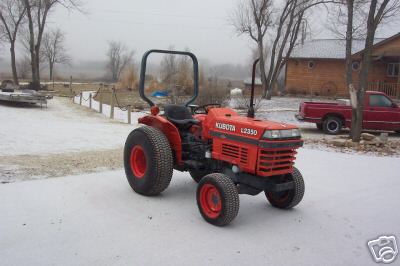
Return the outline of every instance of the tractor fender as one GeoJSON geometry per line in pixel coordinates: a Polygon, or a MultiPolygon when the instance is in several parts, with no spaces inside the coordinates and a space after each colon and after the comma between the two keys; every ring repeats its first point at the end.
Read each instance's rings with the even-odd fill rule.
{"type": "Polygon", "coordinates": [[[178,130],[175,125],[174,125],[166,119],[163,117],[158,115],[154,116],[155,115],[149,115],[138,119],[138,122],[145,125],[156,128],[161,131],[165,135],[169,142],[173,151],[175,152],[175,156],[176,162],[179,166],[183,164],[182,157],[182,151],[181,138],[178,130]]]}

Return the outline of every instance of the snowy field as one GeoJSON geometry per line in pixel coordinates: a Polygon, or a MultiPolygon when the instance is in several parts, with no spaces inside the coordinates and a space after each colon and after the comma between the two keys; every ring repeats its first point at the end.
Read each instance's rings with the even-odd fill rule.
{"type": "Polygon", "coordinates": [[[0,104],[0,184],[21,181],[93,172],[106,169],[120,169],[122,165],[122,149],[127,136],[138,121],[133,119],[133,125],[124,124],[113,120],[106,119],[104,115],[72,103],[68,98],[55,98],[49,101],[48,108],[41,108],[37,106],[24,106],[0,104]]]}
{"type": "Polygon", "coordinates": [[[35,154],[49,154],[79,151],[85,151],[97,149],[108,149],[123,146],[127,135],[133,129],[132,125],[124,124],[105,119],[101,115],[87,109],[71,103],[66,103],[67,99],[61,98],[55,98],[49,101],[48,108],[41,108],[37,106],[19,107],[21,106],[0,104],[0,148],[0,156],[12,155],[35,154]]]}
{"type": "MultiPolygon", "coordinates": [[[[196,186],[187,173],[175,172],[170,186],[161,196],[148,198],[133,193],[126,180],[122,165],[122,148],[127,135],[135,126],[109,120],[104,115],[72,103],[66,99],[56,98],[49,102],[49,108],[25,108],[0,104],[0,181],[5,180],[7,184],[0,184],[0,265],[342,265],[375,265],[367,247],[367,242],[381,235],[396,235],[400,245],[400,213],[396,209],[400,200],[399,157],[380,157],[341,153],[307,148],[300,149],[296,163],[305,178],[306,190],[304,199],[297,208],[289,211],[276,210],[268,204],[263,193],[255,197],[242,195],[239,216],[228,227],[220,228],[207,224],[201,217],[197,209],[195,197],[196,186]],[[32,178],[27,175],[38,175],[42,170],[48,174],[32,178]],[[31,179],[42,179],[22,182],[17,182],[31,179]],[[21,169],[19,175],[11,176],[21,169]]],[[[296,112],[283,103],[286,99],[278,98],[270,103],[271,109],[261,113],[270,115],[274,121],[288,116],[281,112],[296,112]]],[[[310,126],[311,135],[324,136],[310,126]]],[[[124,114],[116,112],[117,118],[124,119],[124,114]]]]}
{"type": "Polygon", "coordinates": [[[187,174],[175,173],[171,185],[161,196],[149,198],[141,196],[132,192],[122,171],[117,171],[0,185],[0,211],[1,215],[0,232],[0,251],[1,265],[306,265],[375,265],[367,247],[367,241],[383,234],[400,236],[400,214],[396,208],[400,199],[400,179],[396,168],[400,162],[399,158],[382,158],[341,154],[302,149],[298,157],[297,165],[304,175],[306,186],[305,198],[297,208],[289,211],[278,210],[271,207],[262,194],[255,197],[242,195],[239,216],[226,228],[217,228],[204,222],[197,209],[195,198],[196,185],[187,174]]]}

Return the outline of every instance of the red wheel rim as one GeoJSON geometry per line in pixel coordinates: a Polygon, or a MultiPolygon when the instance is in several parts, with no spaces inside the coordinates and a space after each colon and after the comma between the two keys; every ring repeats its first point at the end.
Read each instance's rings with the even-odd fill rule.
{"type": "Polygon", "coordinates": [[[141,146],[137,145],[136,144],[131,151],[130,163],[133,174],[138,178],[142,178],[145,174],[147,167],[147,163],[144,151],[141,146]]]}
{"type": "Polygon", "coordinates": [[[209,217],[210,218],[214,218],[218,217],[221,212],[222,206],[221,197],[219,192],[217,188],[213,185],[209,184],[206,184],[201,187],[200,194],[200,205],[205,215],[209,217]]]}

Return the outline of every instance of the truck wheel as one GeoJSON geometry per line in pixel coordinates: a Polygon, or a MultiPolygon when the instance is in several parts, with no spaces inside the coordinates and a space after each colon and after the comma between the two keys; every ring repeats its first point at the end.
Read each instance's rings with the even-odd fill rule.
{"type": "Polygon", "coordinates": [[[322,131],[323,130],[323,126],[322,123],[316,123],[316,126],[318,130],[322,131]]]}
{"type": "Polygon", "coordinates": [[[207,170],[190,169],[189,172],[189,173],[194,181],[197,183],[205,176],[211,173],[207,170]]]}
{"type": "Polygon", "coordinates": [[[325,133],[333,135],[339,134],[341,130],[343,125],[342,121],[340,118],[332,116],[330,116],[325,119],[323,123],[323,129],[325,133]]]}
{"type": "Polygon", "coordinates": [[[202,178],[199,182],[196,195],[198,208],[203,218],[208,222],[214,225],[223,226],[228,224],[237,216],[239,208],[239,197],[237,189],[232,180],[224,174],[216,173],[212,173],[202,178]]]}
{"type": "Polygon", "coordinates": [[[298,169],[294,167],[294,171],[290,174],[285,175],[277,182],[283,182],[294,181],[294,188],[286,191],[276,192],[265,191],[265,195],[272,206],[283,209],[289,209],[299,204],[302,199],[304,195],[305,187],[303,178],[301,174],[298,169]]]}
{"type": "Polygon", "coordinates": [[[162,132],[152,127],[145,126],[133,130],[129,135],[126,141],[124,149],[124,166],[127,179],[130,185],[134,191],[140,194],[148,196],[157,195],[166,189],[171,181],[173,170],[173,161],[172,153],[169,142],[162,132]]]}

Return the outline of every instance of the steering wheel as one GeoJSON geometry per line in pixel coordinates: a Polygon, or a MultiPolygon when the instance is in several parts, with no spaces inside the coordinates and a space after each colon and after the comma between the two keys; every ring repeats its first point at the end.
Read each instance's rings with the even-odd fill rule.
{"type": "Polygon", "coordinates": [[[222,105],[217,103],[214,103],[210,104],[206,104],[195,108],[194,111],[195,114],[207,114],[210,109],[215,108],[220,108],[221,106],[222,105]]]}

